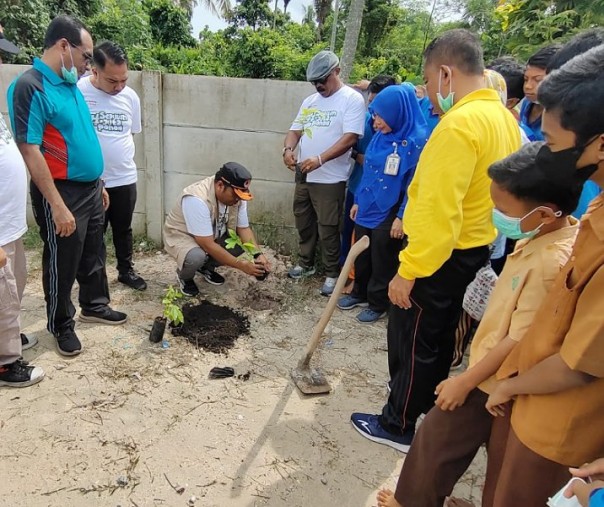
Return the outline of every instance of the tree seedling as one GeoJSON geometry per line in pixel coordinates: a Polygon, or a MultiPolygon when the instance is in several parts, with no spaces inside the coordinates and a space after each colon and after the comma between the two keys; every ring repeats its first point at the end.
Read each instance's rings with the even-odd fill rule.
{"type": "MultiPolygon", "coordinates": [[[[261,253],[253,242],[243,242],[234,230],[229,229],[229,238],[226,239],[225,244],[226,249],[233,250],[237,248],[242,251],[241,256],[246,260],[253,263],[255,260],[261,253]]],[[[262,281],[266,279],[269,273],[265,271],[264,275],[256,276],[256,280],[262,281]]]]}
{"type": "Polygon", "coordinates": [[[255,256],[260,253],[255,244],[250,242],[243,242],[237,234],[235,230],[229,229],[229,238],[226,239],[225,244],[227,250],[232,250],[238,247],[243,251],[242,255],[244,259],[254,263],[255,256]]]}
{"type": "Polygon", "coordinates": [[[182,292],[170,285],[167,290],[162,300],[163,308],[163,317],[167,319],[173,326],[178,326],[184,322],[184,317],[181,308],[174,302],[178,299],[181,299],[183,296],[182,292]]]}
{"type": "Polygon", "coordinates": [[[162,341],[164,335],[166,324],[169,321],[173,327],[178,326],[184,322],[184,317],[181,308],[174,302],[178,299],[182,298],[183,296],[182,292],[172,286],[169,286],[162,300],[163,308],[162,316],[155,317],[149,336],[149,340],[154,343],[158,343],[162,341]]]}

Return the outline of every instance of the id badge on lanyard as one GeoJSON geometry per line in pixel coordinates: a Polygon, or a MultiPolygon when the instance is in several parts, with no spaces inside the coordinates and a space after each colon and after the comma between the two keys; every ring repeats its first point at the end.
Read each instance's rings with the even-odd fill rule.
{"type": "Polygon", "coordinates": [[[400,157],[397,152],[397,144],[393,141],[393,153],[387,157],[384,169],[384,174],[394,176],[398,174],[400,163],[400,157]]]}
{"type": "Polygon", "coordinates": [[[221,214],[220,209],[220,205],[218,205],[217,210],[216,227],[215,236],[215,240],[221,237],[227,232],[226,227],[228,220],[228,207],[225,207],[225,210],[223,214],[221,214]]]}

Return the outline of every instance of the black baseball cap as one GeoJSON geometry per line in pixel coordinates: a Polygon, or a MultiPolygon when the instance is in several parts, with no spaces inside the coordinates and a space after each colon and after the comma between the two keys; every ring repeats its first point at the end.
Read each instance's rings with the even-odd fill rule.
{"type": "Polygon", "coordinates": [[[235,162],[226,162],[218,171],[215,177],[217,181],[220,180],[231,187],[239,198],[247,201],[252,199],[253,197],[249,190],[252,177],[251,173],[243,166],[235,162]]]}
{"type": "Polygon", "coordinates": [[[10,54],[17,54],[21,51],[15,44],[6,39],[4,35],[2,26],[0,24],[0,50],[10,54]]]}

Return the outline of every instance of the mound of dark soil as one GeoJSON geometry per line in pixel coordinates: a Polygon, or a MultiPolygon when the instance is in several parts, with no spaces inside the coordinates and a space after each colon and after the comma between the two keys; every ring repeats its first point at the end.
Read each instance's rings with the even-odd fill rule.
{"type": "Polygon", "coordinates": [[[246,316],[228,307],[213,304],[207,301],[203,301],[199,304],[187,304],[183,306],[184,324],[175,330],[177,334],[184,337],[196,346],[215,353],[222,353],[233,347],[236,339],[241,335],[249,333],[249,321],[246,316]]]}

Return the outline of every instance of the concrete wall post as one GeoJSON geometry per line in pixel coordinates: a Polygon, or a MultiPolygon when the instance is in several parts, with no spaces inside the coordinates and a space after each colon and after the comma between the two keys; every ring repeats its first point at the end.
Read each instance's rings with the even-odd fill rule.
{"type": "Polygon", "coordinates": [[[146,235],[158,244],[162,245],[162,228],[164,220],[163,147],[163,108],[162,73],[155,71],[144,71],[142,75],[142,94],[141,99],[144,140],[144,154],[146,197],[145,207],[146,213],[146,235]]]}

